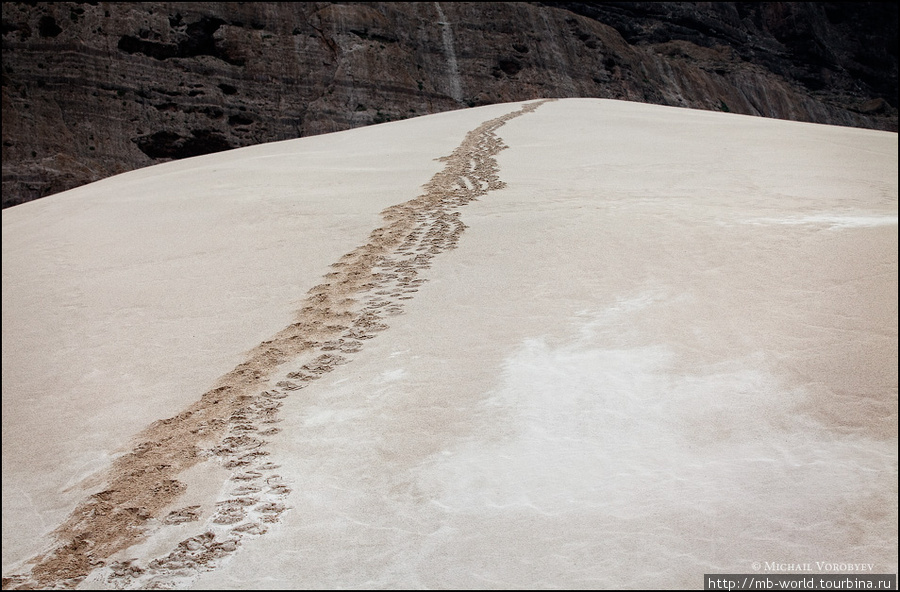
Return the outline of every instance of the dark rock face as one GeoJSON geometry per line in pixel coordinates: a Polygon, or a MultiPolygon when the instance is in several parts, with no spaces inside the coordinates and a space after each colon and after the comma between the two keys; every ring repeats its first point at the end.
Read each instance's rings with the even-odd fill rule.
{"type": "MultiPolygon", "coordinates": [[[[741,62],[756,64],[787,81],[796,83],[818,100],[858,112],[863,98],[880,97],[897,108],[897,32],[898,10],[896,3],[818,3],[814,2],[712,3],[699,7],[694,3],[615,2],[611,3],[551,3],[611,26],[631,45],[643,47],[663,46],[672,41],[683,41],[703,48],[729,47],[741,62]]],[[[891,123],[886,121],[872,127],[891,128],[891,123]]],[[[869,126],[862,123],[838,121],[842,124],[869,126]]]]}
{"type": "Polygon", "coordinates": [[[3,3],[2,125],[3,205],[8,206],[150,164],[254,144],[328,132],[470,106],[547,97],[601,97],[897,131],[897,5],[889,3],[146,3],[3,3]]]}

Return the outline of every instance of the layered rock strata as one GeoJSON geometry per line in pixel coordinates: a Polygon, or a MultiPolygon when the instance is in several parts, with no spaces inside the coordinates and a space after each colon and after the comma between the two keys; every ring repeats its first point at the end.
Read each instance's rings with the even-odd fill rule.
{"type": "Polygon", "coordinates": [[[3,3],[3,207],[9,206],[154,163],[250,145],[335,131],[470,106],[547,97],[592,97],[620,99],[822,123],[897,130],[897,9],[894,3],[600,3],[146,3],[3,3]]]}

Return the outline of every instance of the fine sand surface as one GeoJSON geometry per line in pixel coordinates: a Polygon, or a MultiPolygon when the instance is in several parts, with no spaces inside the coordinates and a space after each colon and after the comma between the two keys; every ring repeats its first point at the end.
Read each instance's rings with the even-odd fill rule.
{"type": "Polygon", "coordinates": [[[3,586],[106,588],[608,588],[700,588],[703,573],[765,573],[807,563],[813,572],[898,572],[897,134],[612,101],[572,99],[482,107],[184,160],[129,173],[3,211],[3,586]]]}

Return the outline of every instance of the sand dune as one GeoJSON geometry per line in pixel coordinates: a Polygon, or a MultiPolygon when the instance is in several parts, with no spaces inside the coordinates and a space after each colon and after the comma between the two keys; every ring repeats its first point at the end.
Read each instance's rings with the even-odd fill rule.
{"type": "Polygon", "coordinates": [[[867,564],[875,574],[897,571],[897,134],[599,100],[561,100],[490,106],[185,160],[137,171],[3,211],[3,588],[32,585],[92,588],[523,587],[700,587],[703,573],[765,572],[785,563],[867,564]]]}

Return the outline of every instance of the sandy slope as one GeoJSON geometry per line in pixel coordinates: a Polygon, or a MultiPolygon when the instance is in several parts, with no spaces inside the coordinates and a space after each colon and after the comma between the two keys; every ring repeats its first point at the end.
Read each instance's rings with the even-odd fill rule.
{"type": "Polygon", "coordinates": [[[755,572],[754,563],[866,563],[877,573],[897,573],[897,136],[890,134],[599,100],[563,100],[518,115],[520,105],[497,105],[203,157],[146,169],[3,211],[3,576],[27,573],[26,560],[53,546],[52,529],[81,538],[40,563],[35,575],[43,584],[88,574],[81,587],[169,585],[207,587],[698,587],[704,572],[755,572]]]}

